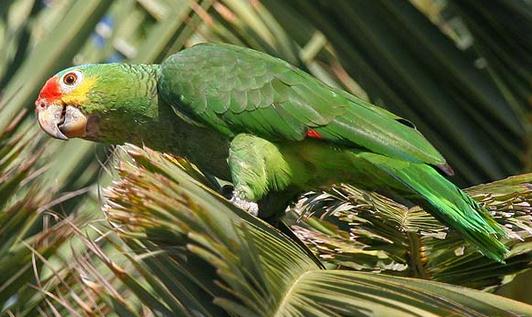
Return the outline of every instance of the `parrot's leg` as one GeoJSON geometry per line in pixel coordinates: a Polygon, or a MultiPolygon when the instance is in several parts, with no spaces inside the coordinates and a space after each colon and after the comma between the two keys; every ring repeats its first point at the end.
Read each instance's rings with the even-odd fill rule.
{"type": "Polygon", "coordinates": [[[289,183],[291,175],[290,167],[275,144],[256,136],[247,134],[239,134],[232,140],[229,151],[229,157],[228,162],[234,186],[233,197],[231,200],[234,204],[254,215],[258,215],[259,208],[256,202],[262,198],[271,190],[281,190],[287,187],[289,183]]]}

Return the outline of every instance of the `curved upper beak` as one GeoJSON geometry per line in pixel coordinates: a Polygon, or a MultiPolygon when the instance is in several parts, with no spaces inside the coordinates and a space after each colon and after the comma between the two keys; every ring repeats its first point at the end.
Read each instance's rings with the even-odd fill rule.
{"type": "Polygon", "coordinates": [[[72,137],[83,137],[86,133],[87,118],[77,107],[54,104],[42,107],[41,108],[38,102],[37,109],[37,114],[39,125],[46,133],[55,138],[63,140],[67,140],[72,137]]]}

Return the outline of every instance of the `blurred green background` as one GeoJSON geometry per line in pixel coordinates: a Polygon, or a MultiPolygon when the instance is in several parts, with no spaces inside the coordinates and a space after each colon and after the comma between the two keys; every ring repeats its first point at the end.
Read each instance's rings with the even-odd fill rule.
{"type": "MultiPolygon", "coordinates": [[[[193,44],[206,41],[227,42],[250,47],[284,59],[311,73],[329,85],[340,87],[413,121],[422,133],[442,152],[456,172],[452,180],[464,187],[495,180],[532,170],[532,3],[525,0],[396,0],[353,1],[301,0],[49,0],[0,0],[0,145],[0,241],[0,304],[8,302],[13,291],[33,279],[32,254],[27,247],[28,240],[45,258],[66,248],[61,244],[73,231],[55,213],[78,225],[89,220],[96,226],[103,218],[99,210],[101,189],[110,179],[105,167],[110,159],[109,148],[78,140],[65,143],[50,139],[39,132],[33,113],[33,102],[46,79],[62,68],[75,64],[104,62],[158,63],[167,56],[193,44]]],[[[526,274],[500,289],[499,293],[532,304],[531,275],[526,274]]],[[[29,289],[19,296],[37,301],[29,289]]]]}

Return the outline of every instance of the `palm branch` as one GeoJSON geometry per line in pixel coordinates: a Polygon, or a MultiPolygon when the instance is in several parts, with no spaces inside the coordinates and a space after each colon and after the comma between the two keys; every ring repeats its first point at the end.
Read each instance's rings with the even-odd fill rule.
{"type": "Polygon", "coordinates": [[[142,316],[142,311],[165,316],[220,316],[224,315],[249,316],[318,316],[417,315],[510,316],[532,313],[530,306],[487,293],[434,281],[343,269],[321,269],[312,257],[298,244],[270,225],[231,205],[213,189],[212,181],[184,160],[150,150],[127,145],[121,152],[118,167],[118,179],[106,190],[104,210],[120,242],[112,242],[127,260],[118,262],[108,257],[96,243],[86,240],[95,262],[103,262],[111,273],[108,281],[86,260],[76,260],[80,265],[73,269],[83,273],[85,284],[93,290],[90,301],[84,299],[84,294],[56,296],[55,310],[75,311],[82,316],[92,314],[103,315],[110,311],[120,316],[142,316]],[[81,307],[73,298],[80,298],[77,302],[94,303],[94,306],[81,307]]]}
{"type": "Polygon", "coordinates": [[[293,211],[292,227],[305,242],[324,260],[335,265],[352,269],[428,279],[476,288],[495,288],[512,280],[516,273],[531,266],[532,212],[530,201],[532,194],[532,174],[524,174],[487,184],[472,187],[466,190],[473,197],[490,210],[495,219],[509,231],[511,238],[504,242],[511,250],[505,264],[487,260],[472,247],[466,244],[457,232],[451,231],[422,209],[416,206],[408,207],[376,193],[363,191],[348,185],[340,185],[326,191],[307,194],[293,211]],[[296,221],[302,217],[306,217],[305,221],[296,221]]]}

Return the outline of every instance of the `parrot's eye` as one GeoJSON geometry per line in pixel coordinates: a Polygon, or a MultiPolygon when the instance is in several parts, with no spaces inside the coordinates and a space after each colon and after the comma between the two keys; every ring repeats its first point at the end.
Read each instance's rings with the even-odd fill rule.
{"type": "Polygon", "coordinates": [[[82,75],[81,72],[77,71],[71,71],[73,72],[69,72],[64,75],[63,76],[61,80],[61,85],[64,91],[69,91],[80,83],[82,79],[82,75]]]}
{"type": "Polygon", "coordinates": [[[63,81],[65,84],[70,86],[74,84],[77,80],[77,75],[74,73],[69,73],[64,76],[63,81]]]}

